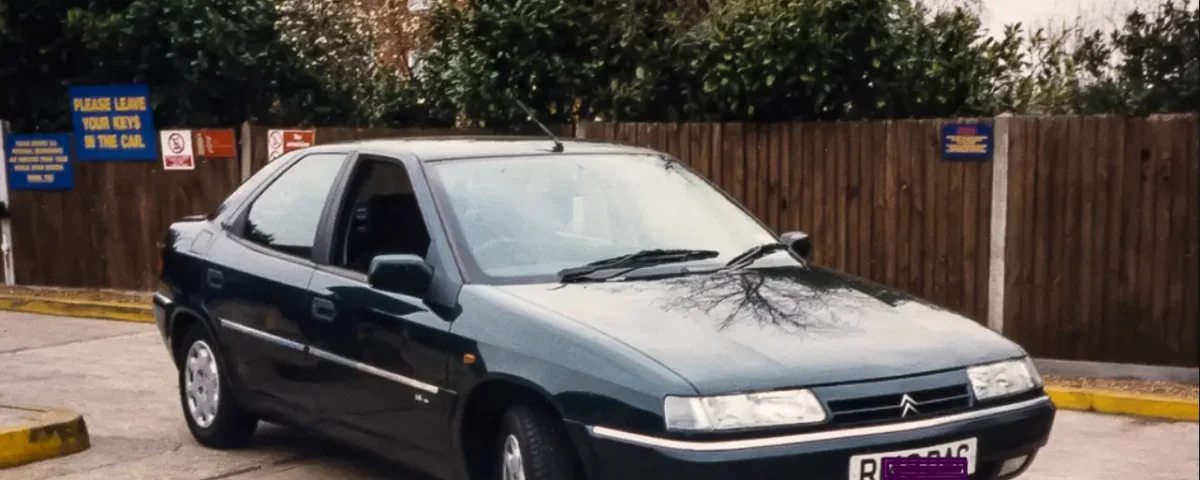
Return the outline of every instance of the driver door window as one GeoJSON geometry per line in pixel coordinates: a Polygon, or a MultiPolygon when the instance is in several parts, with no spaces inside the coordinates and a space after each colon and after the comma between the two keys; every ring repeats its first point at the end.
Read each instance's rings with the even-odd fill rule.
{"type": "Polygon", "coordinates": [[[401,164],[380,159],[367,158],[360,162],[352,176],[339,219],[334,249],[333,262],[335,266],[367,274],[373,257],[385,254],[412,254],[425,258],[428,252],[430,240],[423,216],[405,167],[401,164]]]}

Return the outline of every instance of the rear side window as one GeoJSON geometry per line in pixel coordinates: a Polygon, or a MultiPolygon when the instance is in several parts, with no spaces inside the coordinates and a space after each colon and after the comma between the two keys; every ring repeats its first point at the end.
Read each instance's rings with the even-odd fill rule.
{"type": "Polygon", "coordinates": [[[281,175],[256,198],[249,208],[243,237],[253,242],[284,253],[307,259],[311,258],[317,229],[325,202],[346,156],[342,154],[314,154],[302,158],[281,175]]]}
{"type": "Polygon", "coordinates": [[[297,152],[290,152],[284,156],[267,164],[252,175],[244,182],[235,189],[213,212],[208,215],[208,220],[214,220],[222,214],[229,210],[237,207],[267,178],[271,177],[276,170],[282,165],[287,163],[297,152]]]}

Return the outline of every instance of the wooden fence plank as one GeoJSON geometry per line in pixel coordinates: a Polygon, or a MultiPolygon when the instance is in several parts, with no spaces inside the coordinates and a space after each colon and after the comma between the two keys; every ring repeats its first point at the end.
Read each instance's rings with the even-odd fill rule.
{"type": "MultiPolygon", "coordinates": [[[[986,315],[980,317],[979,304],[980,299],[978,251],[987,247],[987,242],[980,243],[980,232],[977,219],[979,195],[983,188],[979,181],[979,171],[985,168],[990,168],[990,163],[976,162],[957,162],[962,184],[962,202],[957,210],[961,225],[961,234],[956,249],[959,254],[957,262],[950,264],[960,279],[959,295],[961,299],[960,311],[971,318],[986,324],[986,315]]],[[[986,270],[988,264],[984,263],[982,267],[986,270]]]]}
{"type": "Polygon", "coordinates": [[[1059,327],[1057,335],[1065,341],[1055,342],[1058,358],[1073,358],[1073,347],[1081,338],[1077,323],[1079,317],[1078,302],[1064,300],[1077,298],[1078,266],[1079,222],[1079,185],[1081,166],[1082,126],[1080,117],[1064,117],[1066,135],[1060,138],[1058,144],[1064,164],[1055,169],[1060,201],[1054,202],[1063,214],[1059,218],[1054,238],[1056,250],[1052,258],[1055,262],[1053,300],[1055,307],[1050,315],[1058,321],[1059,327]]]}
{"type": "Polygon", "coordinates": [[[1149,172],[1154,205],[1149,216],[1153,218],[1154,231],[1150,250],[1154,255],[1152,275],[1146,278],[1150,291],[1151,308],[1148,327],[1149,333],[1160,341],[1159,347],[1153,351],[1160,361],[1178,349],[1178,339],[1172,332],[1170,319],[1167,318],[1168,310],[1167,298],[1170,273],[1176,260],[1172,259],[1174,253],[1170,249],[1170,237],[1172,233],[1172,206],[1173,186],[1171,180],[1174,165],[1169,125],[1161,118],[1151,117],[1151,125],[1152,153],[1151,160],[1153,167],[1149,172]]]}
{"type": "Polygon", "coordinates": [[[794,181],[792,166],[794,161],[793,152],[792,125],[784,123],[777,125],[779,138],[779,155],[777,159],[779,171],[776,187],[780,204],[779,209],[779,226],[780,232],[795,231],[800,229],[796,223],[793,213],[797,197],[793,195],[791,187],[794,181]]]}
{"type": "Polygon", "coordinates": [[[830,239],[832,235],[826,225],[825,220],[830,208],[829,198],[831,194],[827,189],[829,176],[827,144],[830,133],[829,125],[823,124],[817,124],[812,138],[813,146],[812,166],[813,170],[811,178],[813,188],[813,237],[814,249],[821,255],[820,262],[825,265],[832,265],[836,255],[830,248],[831,244],[830,239]]]}
{"type": "MultiPolygon", "coordinates": [[[[1190,137],[1184,129],[1190,127],[1187,123],[1171,119],[1164,122],[1162,130],[1164,139],[1170,147],[1170,167],[1166,181],[1169,186],[1167,193],[1170,197],[1170,231],[1167,248],[1169,259],[1170,276],[1166,280],[1165,305],[1162,321],[1168,341],[1168,350],[1163,362],[1184,355],[1191,340],[1183,336],[1183,314],[1185,307],[1183,286],[1187,275],[1183,268],[1187,265],[1186,254],[1179,255],[1187,250],[1187,244],[1190,240],[1187,236],[1187,223],[1189,204],[1195,205],[1196,201],[1188,196],[1186,186],[1188,173],[1188,146],[1182,142],[1190,137]]],[[[1186,293],[1196,294],[1195,290],[1186,293]]]]}
{"type": "Polygon", "coordinates": [[[1200,195],[1200,117],[1192,115],[1181,121],[1179,139],[1186,147],[1183,172],[1186,204],[1190,210],[1185,220],[1186,224],[1181,265],[1185,273],[1183,282],[1184,302],[1181,319],[1180,337],[1186,340],[1183,356],[1195,360],[1200,349],[1200,335],[1197,328],[1200,321],[1200,296],[1194,293],[1200,289],[1200,206],[1196,200],[1200,195]]]}
{"type": "Polygon", "coordinates": [[[846,185],[847,210],[842,221],[848,236],[845,270],[854,275],[866,277],[863,272],[864,257],[861,253],[861,246],[871,241],[869,232],[864,232],[860,227],[858,221],[861,217],[862,205],[860,179],[861,181],[860,159],[862,136],[862,122],[848,122],[844,128],[845,140],[843,160],[846,173],[845,177],[846,185]]]}
{"type": "Polygon", "coordinates": [[[1126,139],[1126,122],[1124,117],[1106,117],[1103,123],[1108,128],[1100,134],[1107,138],[1099,149],[1099,156],[1107,166],[1104,170],[1108,177],[1097,194],[1105,200],[1104,208],[1098,218],[1104,219],[1104,230],[1100,233],[1105,237],[1097,252],[1103,267],[1096,275],[1100,285],[1095,290],[1105,302],[1097,308],[1103,315],[1094,338],[1094,351],[1107,351],[1116,341],[1113,331],[1119,328],[1121,318],[1119,306],[1123,272],[1121,265],[1123,254],[1121,250],[1122,237],[1129,229],[1123,222],[1123,211],[1128,208],[1124,155],[1126,139]]]}
{"type": "Polygon", "coordinates": [[[977,188],[978,198],[976,215],[977,241],[977,254],[976,258],[977,266],[974,273],[977,284],[976,295],[977,314],[974,318],[982,324],[987,324],[989,297],[989,271],[991,260],[990,246],[992,242],[991,237],[991,226],[993,187],[993,161],[978,165],[977,188]]]}
{"type": "Polygon", "coordinates": [[[741,182],[744,186],[744,204],[757,218],[762,218],[762,211],[758,196],[758,192],[760,185],[758,167],[760,149],[759,144],[760,140],[759,135],[761,125],[746,125],[743,143],[745,168],[745,180],[741,182]]]}
{"type": "MultiPolygon", "coordinates": [[[[927,172],[931,167],[931,160],[926,154],[927,144],[921,138],[910,139],[907,150],[909,157],[907,163],[909,171],[908,178],[908,188],[911,204],[908,220],[909,226],[907,230],[901,230],[900,235],[908,235],[909,274],[907,281],[909,292],[920,295],[925,291],[925,276],[933,274],[926,272],[926,262],[928,250],[926,239],[927,225],[930,206],[928,199],[931,187],[926,181],[927,172]]],[[[915,128],[923,128],[918,124],[915,128]]]]}
{"type": "Polygon", "coordinates": [[[888,164],[887,171],[888,195],[893,197],[888,200],[891,210],[889,217],[894,223],[888,225],[887,230],[897,232],[892,239],[894,246],[893,259],[890,263],[893,267],[888,280],[898,287],[911,291],[914,287],[908,283],[911,266],[911,237],[902,233],[911,231],[911,214],[912,206],[908,189],[908,179],[912,173],[909,167],[909,160],[912,156],[913,144],[920,144],[920,137],[913,138],[912,133],[921,131],[922,127],[918,122],[899,122],[893,124],[888,136],[891,144],[886,157],[888,164]]]}
{"type": "Polygon", "coordinates": [[[1078,300],[1078,316],[1074,319],[1081,338],[1077,341],[1073,354],[1075,358],[1085,357],[1089,349],[1095,348],[1091,327],[1097,325],[1103,320],[1094,306],[1099,301],[1094,295],[1103,294],[1095,289],[1097,267],[1095,259],[1104,256],[1099,253],[1105,234],[1098,213],[1105,208],[1105,199],[1100,195],[1096,184],[1102,184],[1106,166],[1105,158],[1100,157],[1099,152],[1106,142],[1102,137],[1104,121],[1097,117],[1082,118],[1081,135],[1076,141],[1083,147],[1075,149],[1081,151],[1079,176],[1076,182],[1079,191],[1077,199],[1081,213],[1078,240],[1075,254],[1079,260],[1076,278],[1075,296],[1078,300]]]}

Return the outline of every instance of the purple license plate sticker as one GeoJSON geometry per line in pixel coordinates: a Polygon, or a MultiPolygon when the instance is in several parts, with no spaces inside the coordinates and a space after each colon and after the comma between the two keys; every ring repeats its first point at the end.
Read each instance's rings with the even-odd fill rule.
{"type": "Polygon", "coordinates": [[[886,457],[881,459],[881,480],[968,480],[968,459],[961,457],[886,457]]]}

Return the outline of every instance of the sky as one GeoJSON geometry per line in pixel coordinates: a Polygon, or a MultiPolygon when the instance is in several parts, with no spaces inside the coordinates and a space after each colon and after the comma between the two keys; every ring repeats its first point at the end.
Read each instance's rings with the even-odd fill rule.
{"type": "Polygon", "coordinates": [[[1020,22],[1025,26],[1045,26],[1051,23],[1059,23],[1065,21],[1072,21],[1079,15],[1086,26],[1111,30],[1126,12],[1136,6],[1147,4],[1147,0],[981,0],[982,7],[981,16],[985,26],[994,36],[1003,31],[1004,25],[1020,22]]]}

